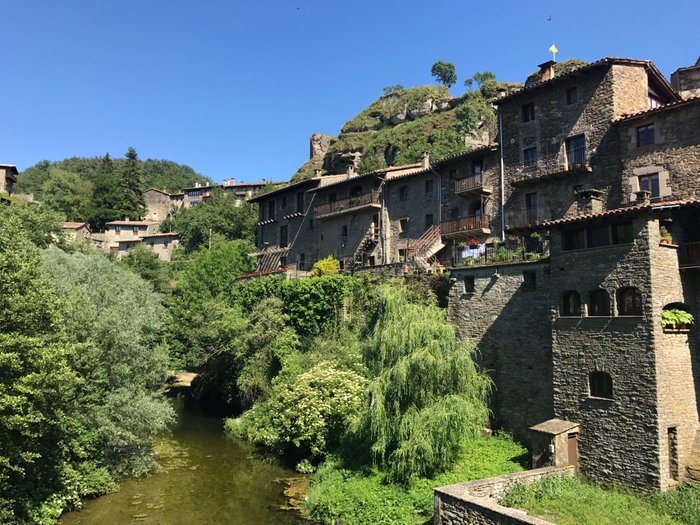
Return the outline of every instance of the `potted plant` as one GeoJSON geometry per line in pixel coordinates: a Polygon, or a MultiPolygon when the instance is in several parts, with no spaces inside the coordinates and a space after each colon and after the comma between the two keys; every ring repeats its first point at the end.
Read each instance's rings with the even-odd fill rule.
{"type": "Polygon", "coordinates": [[[467,243],[465,242],[459,242],[456,246],[459,251],[464,251],[467,247],[467,243]]]}
{"type": "Polygon", "coordinates": [[[660,243],[663,244],[672,244],[673,242],[672,236],[665,226],[661,226],[659,232],[660,230],[660,243]]]}
{"type": "Polygon", "coordinates": [[[676,330],[679,329],[685,329],[694,322],[694,316],[687,311],[676,308],[662,309],[661,316],[661,324],[664,329],[676,330]]]}
{"type": "Polygon", "coordinates": [[[471,249],[478,249],[481,243],[479,241],[475,239],[471,239],[468,243],[468,247],[471,249]]]}

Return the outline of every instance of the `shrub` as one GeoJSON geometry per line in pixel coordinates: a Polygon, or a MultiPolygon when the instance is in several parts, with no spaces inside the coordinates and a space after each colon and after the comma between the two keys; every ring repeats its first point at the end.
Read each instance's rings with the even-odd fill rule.
{"type": "Polygon", "coordinates": [[[313,276],[334,275],[339,273],[340,268],[339,261],[332,256],[328,256],[327,258],[317,261],[313,266],[311,272],[313,276]]]}

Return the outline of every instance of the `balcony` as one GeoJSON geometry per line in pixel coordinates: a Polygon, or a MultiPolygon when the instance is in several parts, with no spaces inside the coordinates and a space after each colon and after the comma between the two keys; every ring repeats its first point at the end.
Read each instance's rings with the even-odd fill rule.
{"type": "Polygon", "coordinates": [[[523,228],[529,228],[554,219],[556,218],[549,206],[541,206],[537,207],[526,208],[519,210],[514,210],[506,213],[506,221],[505,226],[506,230],[511,230],[523,228]]]}
{"type": "Polygon", "coordinates": [[[355,196],[346,199],[330,202],[326,204],[317,205],[315,208],[315,218],[319,219],[339,215],[346,213],[359,211],[364,209],[381,208],[380,199],[380,191],[373,191],[355,196]]]}
{"type": "Polygon", "coordinates": [[[517,164],[509,164],[506,169],[510,168],[511,174],[508,176],[513,186],[525,185],[531,181],[559,177],[572,174],[584,174],[592,172],[590,161],[590,153],[586,152],[585,148],[574,148],[569,150],[565,159],[561,154],[542,156],[530,161],[517,164]]]}
{"type": "Polygon", "coordinates": [[[483,194],[487,195],[493,193],[490,187],[484,185],[483,176],[482,174],[478,174],[466,178],[455,181],[454,192],[458,195],[479,194],[483,194]]]}
{"type": "Polygon", "coordinates": [[[476,234],[490,234],[490,217],[487,215],[476,215],[443,221],[440,224],[440,232],[443,237],[453,238],[466,237],[476,234]]]}
{"type": "Polygon", "coordinates": [[[694,242],[690,243],[684,243],[679,245],[678,250],[679,268],[683,269],[700,268],[700,242],[694,242]]]}

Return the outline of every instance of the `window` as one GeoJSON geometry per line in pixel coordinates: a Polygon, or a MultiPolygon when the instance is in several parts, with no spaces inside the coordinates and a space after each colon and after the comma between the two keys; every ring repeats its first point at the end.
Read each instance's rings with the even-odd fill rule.
{"type": "Polygon", "coordinates": [[[406,233],[408,229],[408,218],[401,218],[403,219],[399,219],[399,233],[402,234],[406,233]]]}
{"type": "Polygon", "coordinates": [[[536,271],[523,271],[523,278],[522,291],[527,292],[532,292],[536,290],[536,271]]]}
{"type": "Polygon", "coordinates": [[[632,222],[627,222],[629,223],[624,223],[612,225],[612,242],[615,246],[615,244],[628,244],[633,242],[634,235],[633,233],[632,222]]]}
{"type": "Polygon", "coordinates": [[[576,291],[568,291],[563,294],[563,301],[562,316],[580,316],[580,294],[576,291]]]}
{"type": "Polygon", "coordinates": [[[297,192],[297,212],[299,213],[303,213],[304,211],[304,194],[303,192],[299,192],[298,194],[297,192]]]}
{"type": "Polygon", "coordinates": [[[586,154],[585,135],[580,135],[575,137],[570,138],[565,141],[568,166],[570,168],[574,166],[582,164],[586,159],[586,154]]]}
{"type": "Polygon", "coordinates": [[[304,269],[305,267],[306,262],[305,253],[300,253],[299,256],[299,265],[300,269],[304,269]]]}
{"type": "Polygon", "coordinates": [[[467,293],[474,293],[475,291],[475,280],[474,276],[465,276],[464,279],[464,292],[467,293]]]}
{"type": "Polygon", "coordinates": [[[343,224],[341,232],[341,236],[346,237],[348,236],[348,226],[343,224]]]}
{"type": "Polygon", "coordinates": [[[653,174],[639,176],[639,184],[640,190],[649,191],[651,195],[649,196],[652,198],[656,198],[660,197],[659,173],[655,173],[653,174]]]}
{"type": "Polygon", "coordinates": [[[483,169],[483,159],[475,159],[473,160],[472,161],[472,174],[477,176],[480,175],[483,169]]]}
{"type": "Polygon", "coordinates": [[[578,92],[577,87],[571,87],[566,90],[566,101],[567,105],[571,105],[577,103],[579,100],[579,96],[578,92]]]}
{"type": "Polygon", "coordinates": [[[282,208],[286,208],[287,203],[286,198],[286,196],[282,196],[281,206],[282,208]]]}
{"type": "Polygon", "coordinates": [[[590,292],[589,311],[589,316],[600,317],[606,317],[610,315],[609,295],[607,291],[602,289],[597,289],[590,292]]]}
{"type": "Polygon", "coordinates": [[[408,197],[408,186],[401,186],[399,189],[399,199],[402,200],[406,200],[408,197]]]}
{"type": "Polygon", "coordinates": [[[534,103],[530,103],[522,105],[522,122],[527,122],[531,121],[535,119],[535,107],[534,103]]]}
{"type": "Polygon", "coordinates": [[[527,223],[530,224],[536,223],[538,219],[538,201],[536,192],[535,192],[525,194],[525,201],[526,215],[527,223]]]}
{"type": "Polygon", "coordinates": [[[137,226],[133,226],[132,229],[132,234],[134,235],[138,235],[139,229],[137,226]]]}
{"type": "Polygon", "coordinates": [[[570,230],[562,232],[562,238],[563,250],[570,250],[581,249],[585,248],[585,230],[580,229],[578,230],[570,230]]]}
{"type": "Polygon", "coordinates": [[[285,225],[280,227],[280,240],[279,245],[282,249],[288,245],[288,227],[289,226],[285,225]]]}
{"type": "Polygon", "coordinates": [[[637,127],[636,133],[637,135],[637,146],[640,147],[653,144],[655,143],[655,135],[654,124],[653,123],[637,127]]]}
{"type": "Polygon", "coordinates": [[[613,399],[613,384],[611,376],[607,373],[599,371],[590,372],[589,379],[589,392],[591,397],[595,397],[609,399],[613,399]]]}
{"type": "Polygon", "coordinates": [[[642,315],[642,296],[638,289],[631,287],[618,290],[618,314],[622,316],[629,315],[637,316],[642,315]]]}
{"type": "Polygon", "coordinates": [[[425,217],[425,227],[426,229],[431,227],[434,223],[433,216],[432,212],[431,214],[426,214],[425,217]]]}
{"type": "Polygon", "coordinates": [[[609,230],[609,225],[602,225],[600,226],[595,226],[586,228],[586,248],[592,248],[610,245],[609,230]]]}
{"type": "Polygon", "coordinates": [[[433,180],[431,179],[425,181],[425,193],[429,193],[433,192],[433,180]]]}
{"type": "Polygon", "coordinates": [[[457,170],[455,169],[453,169],[449,171],[449,180],[453,180],[456,178],[457,170]]]}
{"type": "Polygon", "coordinates": [[[399,262],[405,262],[406,260],[406,249],[399,249],[398,252],[398,258],[399,262]]]}
{"type": "Polygon", "coordinates": [[[121,226],[115,226],[115,233],[116,235],[120,235],[121,231],[121,226]]]}
{"type": "Polygon", "coordinates": [[[523,163],[525,167],[532,167],[536,166],[537,162],[537,147],[531,147],[523,149],[523,163]]]}
{"type": "Polygon", "coordinates": [[[268,202],[268,220],[275,220],[275,204],[274,200],[272,200],[268,202]]]}

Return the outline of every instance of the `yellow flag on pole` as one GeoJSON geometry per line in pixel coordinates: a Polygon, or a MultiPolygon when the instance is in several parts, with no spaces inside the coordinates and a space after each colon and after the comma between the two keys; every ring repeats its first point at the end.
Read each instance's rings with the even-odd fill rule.
{"type": "Polygon", "coordinates": [[[549,48],[549,50],[550,52],[555,54],[559,51],[558,50],[554,44],[549,48]]]}

